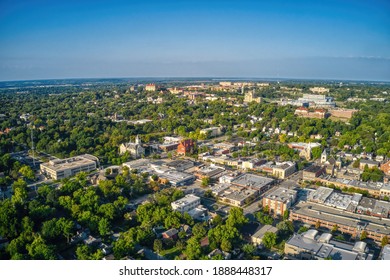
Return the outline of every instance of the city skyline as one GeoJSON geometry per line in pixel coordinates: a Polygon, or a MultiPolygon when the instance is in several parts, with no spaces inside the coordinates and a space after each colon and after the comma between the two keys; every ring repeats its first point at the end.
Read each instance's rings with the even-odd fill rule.
{"type": "Polygon", "coordinates": [[[362,80],[388,81],[390,76],[390,5],[385,1],[327,1],[325,5],[320,1],[278,1],[274,3],[259,1],[215,1],[211,3],[204,1],[174,1],[137,3],[125,1],[115,1],[108,4],[103,1],[70,1],[53,3],[49,1],[2,1],[0,11],[0,80],[20,80],[76,78],[145,77],[231,77],[362,80]]]}

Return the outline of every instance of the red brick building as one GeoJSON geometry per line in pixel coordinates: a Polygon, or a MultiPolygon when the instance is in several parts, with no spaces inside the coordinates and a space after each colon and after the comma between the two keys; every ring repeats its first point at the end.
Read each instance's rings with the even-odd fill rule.
{"type": "Polygon", "coordinates": [[[177,153],[181,155],[186,155],[192,153],[194,149],[194,141],[191,139],[187,139],[185,140],[181,140],[177,148],[177,153]]]}
{"type": "Polygon", "coordinates": [[[390,175],[390,161],[388,161],[388,162],[381,165],[380,168],[386,175],[390,175]]]}

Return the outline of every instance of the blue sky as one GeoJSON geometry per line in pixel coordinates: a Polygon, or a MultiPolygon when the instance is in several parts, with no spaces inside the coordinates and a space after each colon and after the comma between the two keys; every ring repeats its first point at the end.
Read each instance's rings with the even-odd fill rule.
{"type": "Polygon", "coordinates": [[[124,1],[116,0],[108,1],[4,0],[0,0],[0,80],[46,79],[53,78],[129,77],[261,77],[390,80],[390,1],[329,0],[259,1],[242,0],[238,1],[191,1],[124,1]]]}

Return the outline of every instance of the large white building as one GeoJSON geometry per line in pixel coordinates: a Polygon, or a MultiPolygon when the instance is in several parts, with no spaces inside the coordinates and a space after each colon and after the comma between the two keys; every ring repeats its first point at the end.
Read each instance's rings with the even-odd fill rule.
{"type": "Polygon", "coordinates": [[[172,209],[179,212],[183,214],[183,213],[187,212],[187,213],[196,208],[200,205],[200,198],[194,195],[190,194],[189,194],[184,197],[171,203],[171,205],[172,209]]]}
{"type": "Polygon", "coordinates": [[[314,107],[335,107],[336,104],[335,103],[333,97],[326,96],[324,95],[304,94],[303,93],[303,97],[298,99],[299,102],[308,103],[309,103],[309,106],[314,107]]]}
{"type": "Polygon", "coordinates": [[[95,170],[99,164],[99,161],[97,157],[88,154],[73,157],[65,159],[59,159],[51,160],[46,163],[42,163],[40,166],[41,173],[47,177],[55,180],[59,180],[65,178],[73,176],[80,172],[87,172],[95,170]]]}

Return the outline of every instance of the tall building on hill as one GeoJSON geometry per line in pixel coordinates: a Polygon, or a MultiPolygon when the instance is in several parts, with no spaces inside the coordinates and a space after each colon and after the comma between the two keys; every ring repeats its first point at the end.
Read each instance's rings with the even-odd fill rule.
{"type": "Polygon", "coordinates": [[[254,97],[256,96],[255,91],[256,90],[251,91],[253,92],[249,91],[246,94],[245,92],[244,102],[248,103],[253,102],[261,103],[262,100],[261,97],[254,97]]]}

